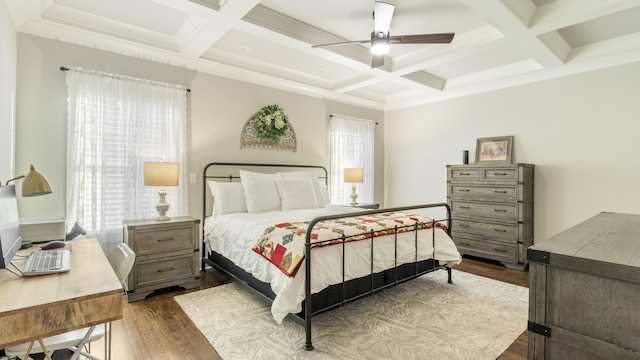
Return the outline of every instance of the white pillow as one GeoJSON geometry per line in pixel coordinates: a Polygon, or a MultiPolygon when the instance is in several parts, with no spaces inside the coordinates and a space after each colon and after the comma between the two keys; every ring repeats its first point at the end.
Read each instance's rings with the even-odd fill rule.
{"type": "Polygon", "coordinates": [[[311,179],[307,178],[282,178],[275,180],[276,186],[280,196],[281,206],[281,210],[312,209],[319,208],[314,193],[311,179]]]}
{"type": "Polygon", "coordinates": [[[278,174],[267,174],[251,172],[243,170],[239,170],[242,185],[244,189],[244,193],[246,201],[247,209],[249,213],[256,213],[280,210],[280,197],[275,184],[275,179],[282,177],[278,174]]]}
{"type": "Polygon", "coordinates": [[[330,199],[326,185],[319,180],[318,175],[315,171],[298,171],[294,172],[287,172],[279,173],[285,178],[308,178],[311,180],[318,207],[322,208],[330,204],[330,199]]]}
{"type": "Polygon", "coordinates": [[[247,207],[243,187],[240,182],[224,182],[208,181],[208,185],[213,196],[214,200],[213,211],[213,215],[221,215],[231,213],[247,213],[247,207]]]}

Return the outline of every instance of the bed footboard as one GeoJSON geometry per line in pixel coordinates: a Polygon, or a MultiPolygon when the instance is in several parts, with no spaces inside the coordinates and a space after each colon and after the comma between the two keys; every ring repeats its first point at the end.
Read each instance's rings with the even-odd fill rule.
{"type": "MultiPolygon", "coordinates": [[[[451,213],[449,205],[445,203],[438,203],[413,206],[374,210],[346,214],[325,216],[313,219],[308,226],[305,238],[305,299],[303,305],[304,323],[306,336],[304,349],[309,351],[313,350],[311,325],[313,316],[321,312],[326,311],[400,283],[439,269],[446,269],[448,274],[448,283],[452,283],[452,275],[451,268],[445,265],[440,265],[435,258],[435,246],[436,222],[446,222],[446,232],[450,236],[451,225],[451,213]],[[343,234],[342,240],[343,254],[342,258],[343,282],[339,286],[337,291],[341,294],[341,301],[327,304],[323,306],[314,306],[314,297],[311,291],[311,279],[312,245],[311,236],[313,228],[319,223],[328,220],[333,220],[342,218],[393,212],[401,212],[413,210],[428,209],[431,208],[445,208],[447,218],[439,220],[432,220],[430,226],[432,236],[433,256],[429,260],[418,261],[417,252],[418,232],[422,229],[417,222],[414,230],[416,246],[415,263],[397,265],[397,255],[395,259],[396,266],[382,272],[375,273],[373,267],[374,248],[373,244],[374,238],[373,231],[369,239],[372,243],[370,256],[371,268],[370,275],[356,280],[368,282],[365,286],[358,285],[348,290],[344,276],[345,261],[344,250],[346,239],[343,234]]],[[[397,237],[400,229],[396,226],[394,230],[394,241],[397,249],[397,237]]]]}

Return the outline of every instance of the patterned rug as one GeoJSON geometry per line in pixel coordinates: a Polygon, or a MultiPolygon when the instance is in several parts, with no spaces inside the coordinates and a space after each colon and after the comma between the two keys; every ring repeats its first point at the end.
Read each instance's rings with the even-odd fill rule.
{"type": "Polygon", "coordinates": [[[527,326],[529,289],[453,270],[453,285],[446,283],[446,272],[440,271],[429,274],[315,317],[312,328],[314,351],[304,351],[304,328],[287,318],[280,326],[271,318],[269,307],[263,300],[232,283],[174,297],[178,303],[223,359],[227,360],[256,359],[495,359],[510,346],[527,326]]]}

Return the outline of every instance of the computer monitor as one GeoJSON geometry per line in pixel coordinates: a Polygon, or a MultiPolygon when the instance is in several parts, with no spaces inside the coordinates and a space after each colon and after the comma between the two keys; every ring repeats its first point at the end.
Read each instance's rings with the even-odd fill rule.
{"type": "Polygon", "coordinates": [[[0,270],[7,267],[15,254],[20,248],[22,244],[19,222],[17,202],[15,190],[15,185],[9,185],[5,186],[0,186],[0,270]]]}

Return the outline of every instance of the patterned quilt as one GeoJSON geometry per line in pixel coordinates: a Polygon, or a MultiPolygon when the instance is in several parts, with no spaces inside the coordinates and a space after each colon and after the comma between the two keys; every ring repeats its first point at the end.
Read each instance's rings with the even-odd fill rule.
{"type": "MultiPolygon", "coordinates": [[[[352,217],[343,218],[318,222],[312,231],[311,236],[312,247],[328,246],[342,243],[343,234],[346,242],[361,240],[379,236],[394,234],[396,225],[398,232],[405,232],[414,230],[432,228],[432,219],[418,215],[407,214],[400,212],[391,212],[352,217]]],[[[290,277],[295,275],[303,261],[305,254],[305,237],[310,220],[277,224],[266,228],[252,250],[261,255],[290,277]]],[[[437,222],[435,226],[446,230],[446,226],[437,222]]]]}

